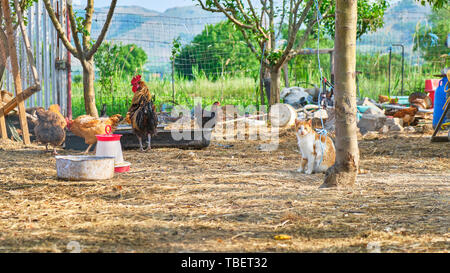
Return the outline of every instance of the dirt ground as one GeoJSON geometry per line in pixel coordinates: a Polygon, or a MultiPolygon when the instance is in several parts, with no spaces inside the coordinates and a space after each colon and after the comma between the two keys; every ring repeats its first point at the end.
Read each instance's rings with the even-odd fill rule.
{"type": "MultiPolygon", "coordinates": [[[[57,180],[54,156],[44,152],[44,147],[35,145],[27,146],[9,141],[0,141],[0,252],[69,252],[79,245],[81,252],[374,252],[449,252],[450,246],[450,195],[450,143],[430,143],[430,136],[419,134],[382,136],[372,135],[360,140],[361,166],[368,173],[359,175],[356,187],[352,189],[318,189],[324,178],[323,174],[308,175],[296,173],[299,163],[295,135],[291,132],[282,134],[280,149],[270,152],[258,150],[259,141],[212,142],[209,148],[202,150],[156,149],[150,152],[124,151],[124,158],[132,163],[131,172],[117,175],[112,180],[92,182],[70,182],[57,180]],[[289,235],[292,239],[275,241],[274,236],[283,234],[289,235]],[[235,146],[227,148],[223,144],[235,146]]],[[[60,150],[60,154],[80,154],[75,152],[60,150]]]]}

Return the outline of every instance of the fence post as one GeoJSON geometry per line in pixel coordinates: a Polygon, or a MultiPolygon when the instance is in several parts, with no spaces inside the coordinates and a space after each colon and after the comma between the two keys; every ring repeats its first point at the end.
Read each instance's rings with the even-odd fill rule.
{"type": "MultiPolygon", "coordinates": [[[[71,71],[71,54],[69,50],[67,50],[67,116],[69,119],[73,119],[72,112],[72,91],[71,84],[72,86],[71,71]]],[[[71,35],[70,30],[71,32],[70,24],[69,15],[66,8],[66,19],[67,37],[70,43],[71,39],[71,35]]]]}

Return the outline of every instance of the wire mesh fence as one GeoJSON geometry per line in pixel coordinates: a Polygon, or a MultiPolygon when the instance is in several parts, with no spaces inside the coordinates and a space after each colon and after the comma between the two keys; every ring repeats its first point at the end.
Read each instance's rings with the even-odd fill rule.
{"type": "MultiPolygon", "coordinates": [[[[148,83],[152,93],[156,95],[158,105],[173,103],[192,105],[194,97],[202,97],[204,104],[211,104],[216,101],[227,104],[257,105],[259,96],[259,77],[260,61],[253,55],[244,42],[230,32],[220,36],[212,27],[225,19],[215,14],[206,17],[184,18],[123,13],[115,13],[106,41],[118,44],[134,44],[144,50],[148,57],[146,64],[137,70],[148,83]],[[174,58],[172,58],[176,38],[181,45],[174,58]],[[204,38],[196,39],[201,34],[204,38]]],[[[420,29],[429,26],[427,14],[411,13],[404,13],[396,16],[387,14],[385,27],[375,33],[362,36],[357,43],[357,62],[359,95],[375,98],[379,95],[406,95],[418,91],[423,91],[425,79],[434,78],[448,61],[448,56],[441,57],[438,52],[431,58],[423,58],[427,47],[417,45],[425,40],[420,38],[430,38],[429,32],[418,35],[420,29]]],[[[299,56],[289,62],[289,81],[291,86],[320,85],[320,74],[318,70],[317,54],[299,56]]],[[[127,75],[116,89],[96,95],[99,109],[104,104],[108,105],[108,114],[117,113],[125,114],[133,95],[129,82],[133,75],[127,75]]],[[[81,83],[74,83],[74,114],[82,114],[82,104],[81,83]]],[[[96,37],[99,33],[106,16],[106,12],[96,12],[93,21],[92,37],[96,37]]],[[[324,76],[330,78],[330,57],[323,54],[320,58],[324,76]]],[[[333,48],[333,39],[325,37],[327,41],[324,46],[333,48]]],[[[72,68],[76,76],[77,65],[72,68]]],[[[97,92],[102,88],[96,84],[97,92]]],[[[429,47],[435,46],[430,42],[429,47]]]]}

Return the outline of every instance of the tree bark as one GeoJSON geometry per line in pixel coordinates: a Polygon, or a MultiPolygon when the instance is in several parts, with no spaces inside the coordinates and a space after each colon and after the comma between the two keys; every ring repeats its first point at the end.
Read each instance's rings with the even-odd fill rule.
{"type": "MultiPolygon", "coordinates": [[[[4,73],[6,68],[4,65],[0,64],[0,83],[2,82],[4,73]]],[[[2,58],[1,55],[0,58],[2,58]]],[[[0,88],[1,90],[1,85],[0,88]]],[[[3,61],[2,59],[1,61],[3,61]]]]}
{"type": "Polygon", "coordinates": [[[280,84],[281,72],[281,68],[279,67],[271,67],[270,70],[270,80],[271,78],[270,87],[270,98],[269,105],[271,106],[275,104],[280,102],[280,84]]]}
{"type": "Polygon", "coordinates": [[[288,88],[290,87],[289,80],[289,69],[288,62],[285,62],[284,66],[283,64],[284,79],[285,87],[288,88]]]}
{"type": "Polygon", "coordinates": [[[356,54],[357,0],[337,0],[336,7],[335,62],[336,67],[340,67],[335,72],[335,81],[336,79],[335,92],[336,134],[336,160],[334,166],[327,170],[324,182],[320,188],[325,188],[343,186],[352,186],[355,184],[359,163],[359,152],[357,139],[356,108],[356,54]]]}
{"type": "Polygon", "coordinates": [[[9,52],[13,75],[17,101],[19,113],[19,119],[22,131],[24,144],[30,144],[30,138],[26,116],[22,86],[17,54],[15,40],[15,36],[11,14],[11,12],[8,0],[2,0],[3,15],[5,19],[5,23],[7,31],[8,48],[9,52]]]}
{"type": "Polygon", "coordinates": [[[98,117],[98,112],[96,106],[95,99],[95,95],[94,82],[95,76],[94,63],[92,59],[84,62],[83,67],[83,84],[84,94],[85,110],[87,114],[94,117],[98,117]]]}

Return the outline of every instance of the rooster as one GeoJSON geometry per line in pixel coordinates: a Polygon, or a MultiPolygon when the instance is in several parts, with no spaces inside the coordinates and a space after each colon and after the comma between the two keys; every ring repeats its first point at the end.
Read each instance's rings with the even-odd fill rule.
{"type": "Polygon", "coordinates": [[[127,122],[132,125],[133,131],[137,137],[139,141],[141,151],[145,151],[142,144],[142,138],[147,136],[148,139],[147,144],[148,142],[147,150],[151,150],[151,137],[156,135],[157,133],[158,118],[156,112],[156,108],[154,104],[154,98],[151,94],[145,82],[141,80],[141,76],[138,75],[132,79],[132,90],[134,94],[131,105],[128,111],[126,118],[127,122]]]}
{"type": "Polygon", "coordinates": [[[51,105],[47,111],[40,109],[36,109],[36,117],[37,115],[36,125],[34,128],[35,135],[37,141],[46,145],[46,151],[48,151],[48,146],[50,143],[53,147],[53,155],[57,155],[56,147],[62,145],[65,139],[65,128],[67,125],[66,121],[60,112],[60,109],[59,105],[51,105]]]}
{"type": "Polygon", "coordinates": [[[74,134],[80,137],[84,138],[86,144],[90,145],[84,153],[87,154],[90,149],[93,145],[97,143],[97,139],[96,135],[105,134],[105,129],[108,125],[111,126],[111,133],[115,131],[119,122],[123,120],[121,115],[117,114],[110,117],[103,117],[97,118],[87,115],[83,115],[78,117],[74,120],[68,120],[67,125],[68,129],[74,134]]]}

